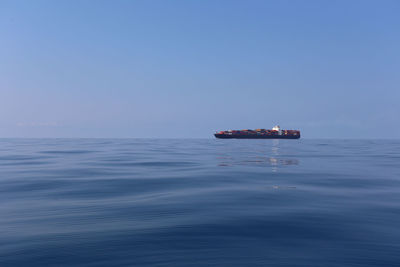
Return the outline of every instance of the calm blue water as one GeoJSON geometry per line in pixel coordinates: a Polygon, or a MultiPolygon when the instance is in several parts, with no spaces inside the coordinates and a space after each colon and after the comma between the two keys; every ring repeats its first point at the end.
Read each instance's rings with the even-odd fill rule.
{"type": "Polygon", "coordinates": [[[109,139],[0,139],[0,266],[67,266],[76,265],[99,266],[338,266],[400,266],[400,141],[362,140],[225,140],[203,139],[193,140],[109,139]]]}

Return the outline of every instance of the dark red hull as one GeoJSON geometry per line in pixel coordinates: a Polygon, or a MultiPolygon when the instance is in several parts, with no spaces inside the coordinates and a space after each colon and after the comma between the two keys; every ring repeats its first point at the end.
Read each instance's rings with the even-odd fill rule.
{"type": "Polygon", "coordinates": [[[257,134],[215,134],[213,135],[217,138],[226,139],[298,139],[300,138],[300,134],[294,135],[283,135],[273,134],[269,135],[257,134]]]}

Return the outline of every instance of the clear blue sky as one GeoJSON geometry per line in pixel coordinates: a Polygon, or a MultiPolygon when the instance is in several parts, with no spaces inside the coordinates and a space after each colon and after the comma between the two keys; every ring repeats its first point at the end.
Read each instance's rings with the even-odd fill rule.
{"type": "Polygon", "coordinates": [[[300,129],[306,138],[400,138],[400,0],[367,1],[363,0],[323,1],[212,0],[193,1],[153,0],[133,1],[13,1],[0,1],[0,137],[211,137],[215,130],[253,128],[270,128],[276,123],[287,129],[300,129]]]}

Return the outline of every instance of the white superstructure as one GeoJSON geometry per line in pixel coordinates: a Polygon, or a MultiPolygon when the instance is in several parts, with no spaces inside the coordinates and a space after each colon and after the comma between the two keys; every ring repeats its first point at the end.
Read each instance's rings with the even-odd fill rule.
{"type": "Polygon", "coordinates": [[[278,133],[280,136],[282,133],[282,132],[279,125],[275,126],[271,129],[279,132],[278,133]]]}

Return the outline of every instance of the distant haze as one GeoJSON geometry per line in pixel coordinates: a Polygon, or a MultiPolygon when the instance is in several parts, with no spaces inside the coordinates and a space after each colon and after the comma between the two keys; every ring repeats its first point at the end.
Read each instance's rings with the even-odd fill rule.
{"type": "Polygon", "coordinates": [[[0,1],[0,137],[211,137],[215,130],[258,128],[270,128],[277,124],[286,129],[300,129],[304,138],[400,138],[400,1],[265,1],[183,1],[0,1]]]}

